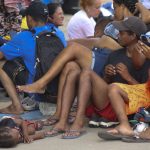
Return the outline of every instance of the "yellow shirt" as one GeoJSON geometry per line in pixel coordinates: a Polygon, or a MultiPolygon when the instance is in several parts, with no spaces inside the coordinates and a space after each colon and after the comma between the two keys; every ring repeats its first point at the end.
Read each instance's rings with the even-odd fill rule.
{"type": "Polygon", "coordinates": [[[27,17],[23,17],[22,20],[21,29],[28,29],[26,18],[27,17]]]}

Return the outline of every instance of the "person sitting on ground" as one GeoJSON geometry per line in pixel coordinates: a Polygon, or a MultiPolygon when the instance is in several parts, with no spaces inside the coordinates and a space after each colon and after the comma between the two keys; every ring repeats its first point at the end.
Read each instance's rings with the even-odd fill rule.
{"type": "MultiPolygon", "coordinates": [[[[27,76],[25,75],[22,76],[20,80],[19,77],[14,81],[14,74],[16,75],[15,69],[8,67],[8,69],[12,69],[10,71],[10,77],[12,77],[11,80],[13,80],[16,85],[18,81],[22,81],[21,82],[20,84],[31,83],[33,82],[35,74],[35,46],[36,48],[35,39],[36,35],[44,31],[48,31],[51,32],[52,30],[50,26],[45,23],[47,23],[48,15],[48,11],[47,6],[40,2],[34,2],[34,0],[26,10],[26,14],[28,26],[30,30],[23,31],[16,35],[12,40],[8,42],[4,45],[0,47],[0,59],[6,58],[4,59],[9,60],[10,64],[13,63],[13,60],[18,57],[22,59],[29,74],[27,76]]],[[[61,35],[56,31],[56,35],[61,39],[61,35]]],[[[5,72],[7,69],[4,63],[4,67],[6,68],[5,72]]],[[[14,109],[14,113],[15,113],[15,109],[14,109]]],[[[13,112],[13,111],[9,111],[12,112],[13,112]]]]}
{"type": "Polygon", "coordinates": [[[0,147],[3,148],[8,148],[13,147],[22,142],[27,143],[29,143],[35,140],[42,139],[45,137],[46,133],[46,131],[41,131],[37,133],[36,131],[37,131],[41,130],[43,126],[42,122],[38,121],[30,121],[24,120],[20,118],[16,117],[4,116],[0,121],[0,147]]]}
{"type": "Polygon", "coordinates": [[[8,97],[9,95],[11,102],[12,100],[12,104],[9,106],[5,108],[1,108],[0,111],[0,113],[5,113],[20,114],[24,112],[24,111],[21,104],[20,98],[19,98],[17,93],[16,90],[16,89],[12,81],[5,72],[1,69],[0,70],[0,80],[3,86],[8,94],[8,97]]]}
{"type": "MultiPolygon", "coordinates": [[[[144,131],[140,133],[135,133],[131,127],[128,121],[127,114],[132,114],[138,111],[138,108],[145,106],[146,108],[150,106],[150,88],[149,79],[145,84],[141,84],[131,85],[116,83],[110,85],[108,89],[108,97],[110,101],[112,107],[120,123],[116,128],[109,130],[105,132],[99,132],[99,137],[108,140],[113,140],[120,139],[124,137],[126,137],[125,141],[130,142],[138,142],[146,140],[146,139],[150,139],[149,130],[150,128],[149,128],[144,131]],[[133,138],[131,137],[136,136],[133,138]],[[147,133],[148,130],[148,135],[147,133]],[[125,136],[130,136],[128,137],[125,136]],[[137,138],[142,138],[140,139],[137,138]]],[[[144,42],[139,41],[134,47],[135,51],[139,53],[139,55],[143,55],[149,59],[150,51],[150,47],[143,43],[144,42]]],[[[138,61],[138,66],[141,66],[142,62],[138,61]]],[[[137,66],[137,61],[136,62],[132,62],[137,66]]],[[[146,141],[148,142],[150,140],[146,141]]]]}
{"type": "Polygon", "coordinates": [[[69,22],[67,26],[67,31],[68,39],[69,39],[86,38],[92,36],[94,36],[94,30],[96,23],[93,17],[98,17],[99,13],[100,13],[100,9],[99,9],[101,4],[101,0],[80,0],[80,5],[82,9],[80,11],[73,15],[69,22]]]}

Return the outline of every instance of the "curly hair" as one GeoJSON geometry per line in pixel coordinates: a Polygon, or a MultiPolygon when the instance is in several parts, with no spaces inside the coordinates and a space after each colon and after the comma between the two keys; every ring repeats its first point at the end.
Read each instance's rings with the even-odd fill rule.
{"type": "Polygon", "coordinates": [[[0,130],[0,147],[3,148],[8,148],[13,147],[17,145],[16,141],[14,140],[11,134],[9,134],[9,133],[11,129],[7,127],[1,127],[0,130]]]}
{"type": "Polygon", "coordinates": [[[80,8],[81,6],[84,10],[86,7],[86,6],[90,6],[93,5],[94,1],[93,3],[94,0],[80,0],[80,8]]]}
{"type": "Polygon", "coordinates": [[[128,9],[131,13],[134,13],[136,8],[135,5],[138,1],[139,0],[113,0],[115,3],[119,5],[124,4],[128,9]]]}

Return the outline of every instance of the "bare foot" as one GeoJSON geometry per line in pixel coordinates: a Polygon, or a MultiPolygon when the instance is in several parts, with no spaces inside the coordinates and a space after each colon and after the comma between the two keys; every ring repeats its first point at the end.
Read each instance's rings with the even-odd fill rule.
{"type": "Polygon", "coordinates": [[[27,85],[17,86],[17,89],[22,92],[22,91],[28,93],[41,93],[41,94],[45,93],[45,88],[42,88],[40,84],[37,82],[35,82],[35,83],[27,85]]]}
{"type": "Polygon", "coordinates": [[[0,113],[14,114],[18,114],[16,115],[21,114],[24,112],[24,111],[22,107],[18,108],[14,107],[13,105],[9,105],[8,107],[1,109],[0,108],[0,113]]]}
{"type": "Polygon", "coordinates": [[[134,133],[131,127],[128,127],[124,125],[119,125],[115,128],[107,131],[110,133],[115,134],[119,134],[129,136],[133,136],[134,134],[134,133]]]}
{"type": "Polygon", "coordinates": [[[63,124],[59,122],[54,125],[54,130],[55,128],[60,130],[65,131],[69,130],[70,126],[66,123],[67,124],[63,124]]]}

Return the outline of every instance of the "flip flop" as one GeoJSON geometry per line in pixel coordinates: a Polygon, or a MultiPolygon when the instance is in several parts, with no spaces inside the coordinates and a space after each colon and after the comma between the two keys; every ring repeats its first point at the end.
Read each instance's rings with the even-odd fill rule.
{"type": "Polygon", "coordinates": [[[114,134],[107,131],[100,131],[99,133],[98,131],[98,136],[103,139],[106,140],[121,140],[123,138],[128,137],[130,136],[127,136],[119,134],[114,134]]]}
{"type": "Polygon", "coordinates": [[[63,134],[61,138],[64,139],[75,139],[80,137],[86,133],[86,131],[84,130],[71,130],[67,131],[63,134]]]}
{"type": "Polygon", "coordinates": [[[54,128],[52,129],[44,134],[46,135],[44,136],[49,137],[54,137],[64,133],[66,131],[64,131],[60,129],[54,128]]]}
{"type": "Polygon", "coordinates": [[[149,143],[150,141],[150,139],[144,139],[137,137],[127,137],[125,138],[126,137],[122,138],[123,143],[124,142],[131,143],[149,143]]]}

